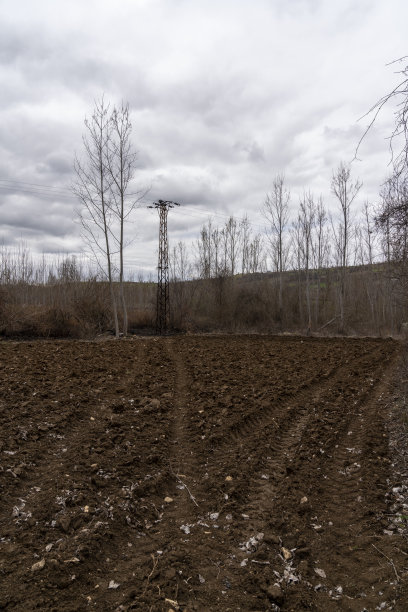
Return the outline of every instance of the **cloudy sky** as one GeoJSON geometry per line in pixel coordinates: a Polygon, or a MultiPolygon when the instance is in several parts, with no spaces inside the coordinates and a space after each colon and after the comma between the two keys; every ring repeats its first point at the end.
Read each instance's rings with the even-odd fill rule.
{"type": "MultiPolygon", "coordinates": [[[[221,225],[229,214],[248,215],[256,232],[265,225],[259,210],[275,175],[284,171],[294,210],[304,189],[323,195],[328,210],[336,208],[329,188],[332,171],[341,161],[350,162],[368,121],[360,118],[378,99],[398,83],[400,65],[386,66],[388,62],[407,54],[408,1],[402,0],[21,0],[0,0],[0,244],[12,246],[23,239],[34,253],[81,252],[79,227],[74,222],[75,201],[70,191],[75,151],[80,155],[84,117],[92,113],[93,103],[103,95],[113,104],[126,100],[131,107],[134,145],[139,154],[134,188],[151,187],[146,204],[158,198],[176,200],[183,205],[169,214],[170,240],[192,240],[211,213],[221,225]]],[[[359,160],[352,163],[352,174],[364,182],[360,200],[376,201],[379,186],[389,171],[388,136],[392,130],[393,108],[384,111],[359,150],[359,160]]],[[[128,270],[154,270],[158,227],[157,213],[144,207],[137,212],[128,231],[136,239],[128,254],[128,270]]]]}

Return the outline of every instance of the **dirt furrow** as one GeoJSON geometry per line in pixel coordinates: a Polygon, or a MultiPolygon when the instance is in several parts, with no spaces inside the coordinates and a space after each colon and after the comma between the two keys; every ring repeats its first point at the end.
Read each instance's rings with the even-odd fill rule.
{"type": "Polygon", "coordinates": [[[183,493],[189,507],[193,504],[197,508],[197,503],[192,492],[196,490],[203,476],[200,472],[200,466],[196,459],[200,451],[199,436],[192,426],[190,415],[191,411],[191,399],[188,392],[191,385],[183,360],[176,343],[171,341],[165,344],[170,360],[174,369],[174,390],[172,419],[173,423],[173,455],[171,459],[172,469],[180,487],[184,487],[180,479],[185,481],[184,489],[180,489],[183,493]]]}
{"type": "Polygon", "coordinates": [[[220,570],[212,559],[214,553],[217,558],[216,549],[210,556],[208,552],[214,537],[212,528],[215,519],[210,517],[209,507],[205,482],[206,476],[204,461],[198,459],[202,445],[201,435],[191,420],[192,402],[191,393],[191,382],[184,361],[185,357],[174,340],[166,340],[164,346],[166,353],[166,366],[173,377],[172,405],[169,454],[169,463],[171,479],[168,484],[168,494],[165,498],[160,520],[150,531],[151,542],[146,542],[149,546],[153,572],[144,585],[140,600],[140,606],[144,600],[156,601],[154,609],[161,610],[168,609],[162,603],[164,598],[170,602],[177,599],[186,602],[188,606],[196,606],[199,599],[204,602],[213,597],[208,592],[206,581],[210,578],[218,581],[220,570]],[[161,588],[157,588],[157,583],[161,583],[161,588]]]}

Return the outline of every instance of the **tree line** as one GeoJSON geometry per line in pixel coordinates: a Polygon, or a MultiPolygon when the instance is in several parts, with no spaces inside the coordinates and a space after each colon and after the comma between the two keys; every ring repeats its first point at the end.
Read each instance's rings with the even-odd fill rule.
{"type": "Polygon", "coordinates": [[[376,205],[358,202],[363,183],[353,177],[349,166],[341,162],[332,175],[330,186],[337,210],[328,211],[322,197],[305,190],[297,202],[293,202],[283,174],[279,174],[273,179],[271,191],[266,194],[262,207],[265,232],[254,232],[247,216],[240,220],[231,216],[220,226],[211,218],[202,225],[198,239],[191,246],[181,241],[171,250],[172,278],[175,282],[195,278],[216,280],[272,271],[277,304],[275,309],[274,320],[283,332],[288,318],[288,300],[296,300],[298,325],[310,332],[334,319],[336,332],[347,333],[347,319],[356,302],[351,287],[350,276],[355,275],[355,267],[365,267],[363,281],[365,300],[362,310],[372,322],[371,329],[378,329],[382,325],[395,333],[401,323],[403,300],[402,282],[407,243],[405,233],[401,231],[402,221],[407,216],[401,203],[406,201],[406,182],[394,174],[383,185],[376,205]],[[332,287],[331,305],[326,322],[321,311],[322,302],[327,301],[327,280],[329,274],[332,287]],[[287,283],[296,284],[296,291],[287,292],[287,283]],[[401,312],[398,324],[395,311],[401,312]],[[378,310],[378,302],[382,304],[380,317],[378,310]]]}

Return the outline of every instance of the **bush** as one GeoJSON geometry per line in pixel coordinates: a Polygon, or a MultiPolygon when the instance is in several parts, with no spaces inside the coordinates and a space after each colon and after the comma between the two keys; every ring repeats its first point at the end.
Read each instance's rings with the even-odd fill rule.
{"type": "Polygon", "coordinates": [[[73,301],[71,306],[73,315],[77,322],[80,332],[81,337],[91,336],[106,331],[111,325],[111,314],[109,305],[103,295],[92,294],[87,291],[76,297],[73,301]]]}
{"type": "Polygon", "coordinates": [[[156,323],[156,317],[155,313],[152,309],[146,308],[144,309],[133,309],[128,312],[128,328],[130,333],[143,330],[154,330],[156,323]]]}

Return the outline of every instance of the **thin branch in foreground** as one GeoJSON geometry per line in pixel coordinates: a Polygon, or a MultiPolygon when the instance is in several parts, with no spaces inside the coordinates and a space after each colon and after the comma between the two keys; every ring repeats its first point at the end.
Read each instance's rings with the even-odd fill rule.
{"type": "Polygon", "coordinates": [[[385,557],[392,567],[396,576],[396,578],[398,582],[400,581],[400,577],[396,569],[394,562],[384,553],[373,544],[372,543],[373,548],[378,552],[384,557],[384,559],[385,557]]]}
{"type": "Polygon", "coordinates": [[[144,590],[142,594],[142,598],[146,593],[147,589],[149,585],[150,580],[157,566],[159,559],[159,557],[155,557],[152,553],[151,556],[151,557],[153,561],[153,566],[151,571],[147,578],[146,584],[144,590]]]}
{"type": "Polygon", "coordinates": [[[170,471],[175,478],[179,481],[179,483],[183,485],[187,491],[191,499],[196,506],[199,507],[199,505],[189,489],[187,485],[179,476],[179,475],[174,472],[170,466],[170,471]]]}

